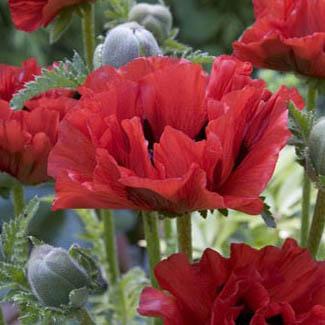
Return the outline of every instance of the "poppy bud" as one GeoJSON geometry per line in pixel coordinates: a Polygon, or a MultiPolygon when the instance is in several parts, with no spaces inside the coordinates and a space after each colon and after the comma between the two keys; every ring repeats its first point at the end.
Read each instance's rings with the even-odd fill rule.
{"type": "Polygon", "coordinates": [[[70,304],[75,307],[80,307],[86,302],[88,294],[87,286],[90,284],[90,280],[84,269],[79,266],[71,257],[66,250],[43,244],[34,248],[31,254],[27,267],[28,280],[33,292],[40,302],[46,306],[57,307],[70,304]]]}
{"type": "Polygon", "coordinates": [[[103,44],[99,44],[96,48],[94,52],[93,61],[93,65],[94,69],[96,69],[102,66],[103,64],[102,60],[103,44]]]}
{"type": "Polygon", "coordinates": [[[156,56],[162,53],[161,52],[156,40],[150,32],[135,22],[130,22],[118,26],[109,31],[105,40],[102,51],[102,63],[113,66],[117,68],[124,65],[135,58],[143,56],[156,56]]]}
{"type": "Polygon", "coordinates": [[[309,144],[309,148],[311,159],[316,170],[318,174],[323,175],[325,175],[325,118],[322,118],[319,122],[318,121],[312,129],[310,135],[309,144]]]}
{"type": "Polygon", "coordinates": [[[162,5],[157,5],[147,4],[141,3],[133,6],[129,13],[129,20],[134,21],[145,27],[147,30],[151,31],[156,38],[161,42],[165,40],[169,35],[171,31],[172,25],[172,16],[170,10],[166,7],[162,5]]]}

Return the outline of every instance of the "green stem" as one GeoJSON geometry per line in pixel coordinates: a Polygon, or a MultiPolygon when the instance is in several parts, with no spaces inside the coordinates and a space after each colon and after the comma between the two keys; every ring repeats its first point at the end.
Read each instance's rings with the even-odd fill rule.
{"type": "MultiPolygon", "coordinates": [[[[308,236],[310,220],[310,211],[311,189],[311,182],[305,170],[304,173],[303,183],[302,206],[301,232],[301,246],[304,247],[306,246],[308,236]]],[[[311,86],[309,86],[307,96],[307,111],[312,112],[315,110],[316,106],[317,94],[317,90],[311,86]]]]}
{"type": "Polygon", "coordinates": [[[107,261],[109,268],[109,272],[108,277],[109,275],[110,284],[112,285],[116,284],[119,278],[120,274],[118,262],[117,249],[116,241],[115,228],[113,217],[110,210],[100,209],[100,215],[103,222],[104,228],[104,236],[107,261]]]}
{"type": "Polygon", "coordinates": [[[163,220],[163,222],[164,232],[166,244],[166,255],[168,256],[175,252],[175,243],[173,233],[173,219],[169,218],[167,218],[163,220]]]}
{"type": "Polygon", "coordinates": [[[307,96],[307,107],[308,111],[314,111],[316,107],[317,91],[317,89],[311,86],[309,86],[307,96]]]}
{"type": "Polygon", "coordinates": [[[77,318],[79,322],[80,325],[95,325],[95,323],[92,319],[88,312],[85,308],[78,310],[77,314],[77,318]]]}
{"type": "Polygon", "coordinates": [[[87,3],[89,4],[85,4],[83,12],[82,21],[83,41],[84,47],[84,51],[87,64],[90,70],[92,69],[93,63],[93,56],[95,48],[95,21],[94,4],[93,4],[87,3]]]}
{"type": "Polygon", "coordinates": [[[179,252],[185,253],[188,257],[190,262],[192,261],[192,231],[191,218],[191,214],[187,213],[179,217],[177,217],[177,222],[178,244],[178,248],[179,252]]]}
{"type": "Polygon", "coordinates": [[[302,247],[306,247],[308,237],[310,218],[309,213],[310,215],[310,208],[311,188],[311,182],[308,176],[305,172],[304,174],[303,183],[303,188],[302,207],[302,211],[301,232],[301,245],[302,247]]]}
{"type": "Polygon", "coordinates": [[[319,190],[318,192],[317,199],[312,222],[309,234],[308,242],[308,246],[307,246],[309,250],[314,257],[316,257],[321,241],[325,225],[325,191],[319,190]]]}
{"type": "Polygon", "coordinates": [[[147,251],[149,263],[149,270],[151,282],[153,287],[158,288],[158,284],[154,274],[154,268],[160,260],[161,256],[160,249],[159,232],[158,221],[158,217],[157,213],[142,212],[143,222],[144,226],[144,230],[147,247],[147,251]]]}
{"type": "Polygon", "coordinates": [[[18,183],[12,188],[12,196],[15,215],[18,216],[23,212],[25,204],[24,193],[24,189],[22,184],[18,183]]]}

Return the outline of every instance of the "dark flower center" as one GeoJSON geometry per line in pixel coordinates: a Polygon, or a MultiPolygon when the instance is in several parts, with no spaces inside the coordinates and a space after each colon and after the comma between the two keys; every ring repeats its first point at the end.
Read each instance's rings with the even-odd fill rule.
{"type": "MultiPolygon", "coordinates": [[[[236,325],[249,325],[254,315],[254,313],[253,312],[248,310],[241,313],[238,317],[235,322],[236,325]]],[[[282,325],[284,324],[283,319],[281,315],[277,315],[266,319],[266,323],[269,325],[282,325]]]]}
{"type": "Polygon", "coordinates": [[[268,325],[282,325],[284,324],[283,319],[281,315],[276,315],[278,316],[274,316],[267,319],[266,321],[268,325]]]}
{"type": "Polygon", "coordinates": [[[252,318],[253,318],[254,314],[252,311],[245,311],[241,313],[240,314],[237,318],[235,322],[236,325],[249,325],[252,318]]]}

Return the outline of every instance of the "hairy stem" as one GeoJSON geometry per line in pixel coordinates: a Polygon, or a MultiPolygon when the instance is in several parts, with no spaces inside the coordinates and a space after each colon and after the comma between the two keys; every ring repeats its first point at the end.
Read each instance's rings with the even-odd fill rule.
{"type": "Polygon", "coordinates": [[[307,174],[305,173],[304,172],[303,185],[302,208],[301,232],[301,236],[300,241],[302,247],[306,247],[308,236],[310,220],[309,212],[310,208],[311,188],[311,182],[307,174]]]}
{"type": "Polygon", "coordinates": [[[25,204],[24,193],[24,189],[22,184],[18,183],[12,188],[12,197],[15,214],[15,216],[18,216],[23,212],[25,204]]]}
{"type": "Polygon", "coordinates": [[[174,220],[170,218],[167,218],[163,220],[164,234],[167,247],[166,248],[166,255],[168,256],[176,252],[176,245],[173,234],[173,224],[174,220]]]}
{"type": "Polygon", "coordinates": [[[178,248],[179,252],[185,253],[189,259],[190,263],[192,260],[192,231],[191,218],[191,214],[187,213],[179,217],[177,217],[177,224],[178,244],[178,248]]]}
{"type": "Polygon", "coordinates": [[[158,288],[158,284],[154,274],[154,268],[159,261],[161,257],[160,248],[159,231],[158,222],[158,213],[142,212],[142,216],[143,220],[145,237],[147,246],[147,251],[149,263],[149,270],[151,282],[153,287],[158,288]]]}
{"type": "MultiPolygon", "coordinates": [[[[306,246],[308,236],[310,221],[310,211],[311,189],[311,182],[305,170],[304,172],[303,183],[302,206],[301,230],[300,242],[302,247],[306,246]]],[[[315,110],[316,106],[317,94],[317,90],[311,86],[308,88],[307,99],[307,110],[311,112],[315,110]]]]}
{"type": "Polygon", "coordinates": [[[93,56],[95,48],[95,23],[94,4],[92,4],[88,3],[87,5],[86,3],[83,11],[82,22],[83,39],[85,58],[88,66],[91,71],[93,64],[93,56]]]}
{"type": "Polygon", "coordinates": [[[115,227],[113,217],[110,210],[100,209],[100,215],[103,222],[104,228],[104,236],[107,261],[109,268],[109,275],[110,284],[112,285],[116,284],[119,278],[120,274],[118,262],[117,249],[115,231],[115,227]]]}
{"type": "Polygon", "coordinates": [[[325,226],[325,191],[319,190],[318,192],[317,199],[312,222],[309,234],[308,241],[308,246],[307,246],[309,250],[314,257],[316,257],[318,252],[325,226]]]}

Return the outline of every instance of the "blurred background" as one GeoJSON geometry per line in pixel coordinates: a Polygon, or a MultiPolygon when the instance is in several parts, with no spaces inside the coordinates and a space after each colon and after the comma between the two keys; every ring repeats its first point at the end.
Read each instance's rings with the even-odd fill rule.
{"type": "MultiPolygon", "coordinates": [[[[253,17],[252,0],[165,0],[165,2],[171,9],[173,13],[175,21],[174,25],[180,29],[179,40],[194,47],[195,48],[205,50],[214,55],[225,53],[231,53],[231,45],[232,41],[239,37],[243,30],[252,23],[253,17]]],[[[12,25],[8,9],[7,0],[0,0],[0,22],[1,40],[0,63],[16,64],[30,56],[34,56],[43,64],[48,64],[56,60],[71,56],[73,49],[81,51],[82,47],[80,36],[80,21],[76,16],[72,25],[60,41],[56,44],[49,46],[48,39],[48,34],[46,30],[41,30],[31,34],[20,32],[14,29],[12,25]]],[[[105,15],[105,4],[108,0],[97,1],[96,29],[98,34],[104,33],[105,15]]],[[[152,0],[143,2],[156,3],[157,1],[152,0]]]]}

